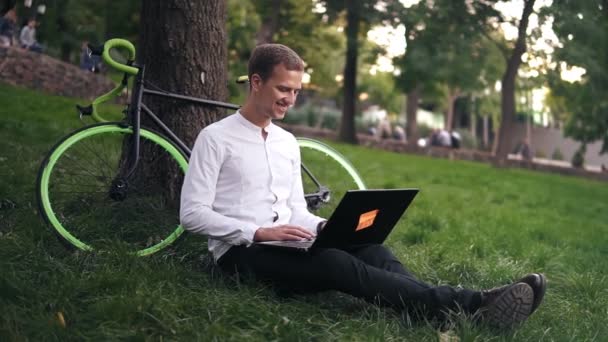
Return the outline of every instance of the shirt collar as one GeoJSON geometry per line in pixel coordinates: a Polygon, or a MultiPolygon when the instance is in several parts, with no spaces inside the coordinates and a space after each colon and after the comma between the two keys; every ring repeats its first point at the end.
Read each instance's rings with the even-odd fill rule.
{"type": "MultiPolygon", "coordinates": [[[[245,127],[249,130],[253,131],[251,132],[259,133],[261,128],[258,126],[254,124],[245,118],[240,111],[241,110],[237,110],[236,114],[237,118],[238,121],[245,127]]],[[[274,128],[275,126],[271,121],[270,124],[263,128],[262,128],[265,132],[270,133],[274,128]]]]}

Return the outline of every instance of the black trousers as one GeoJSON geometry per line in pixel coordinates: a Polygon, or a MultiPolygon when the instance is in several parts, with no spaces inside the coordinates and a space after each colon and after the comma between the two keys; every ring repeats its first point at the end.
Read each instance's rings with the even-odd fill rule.
{"type": "Polygon", "coordinates": [[[481,296],[479,292],[465,289],[458,289],[448,286],[433,286],[419,280],[383,245],[372,244],[356,246],[347,249],[319,248],[306,251],[257,245],[232,247],[218,260],[218,264],[224,272],[255,278],[282,289],[288,289],[298,293],[306,293],[330,290],[337,290],[379,305],[387,306],[419,316],[430,318],[441,318],[448,310],[474,313],[480,306],[481,296]]]}

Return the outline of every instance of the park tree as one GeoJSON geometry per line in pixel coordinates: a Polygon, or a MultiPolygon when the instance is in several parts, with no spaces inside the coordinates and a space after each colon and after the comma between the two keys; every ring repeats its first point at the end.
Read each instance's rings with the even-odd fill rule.
{"type": "MultiPolygon", "coordinates": [[[[226,75],[226,5],[224,1],[203,0],[199,1],[175,0],[168,1],[158,0],[147,0],[142,2],[141,24],[138,62],[145,66],[146,82],[171,92],[223,101],[227,98],[226,75]]],[[[151,97],[146,99],[147,106],[159,116],[188,146],[192,146],[200,130],[215,121],[223,114],[223,110],[177,101],[161,100],[151,97]]],[[[179,182],[169,179],[178,175],[177,170],[165,170],[162,166],[155,171],[168,183],[172,193],[178,193],[179,182]]]]}
{"type": "Polygon", "coordinates": [[[445,107],[444,125],[446,130],[452,130],[454,125],[454,109],[456,100],[465,95],[481,90],[488,83],[498,76],[491,72],[484,72],[492,56],[491,52],[494,48],[487,40],[485,35],[490,28],[489,22],[497,20],[500,16],[493,6],[494,1],[478,1],[470,2],[445,0],[434,4],[438,9],[435,14],[434,20],[430,24],[435,30],[438,38],[436,43],[440,49],[439,53],[434,57],[437,66],[434,70],[436,74],[435,78],[443,83],[445,90],[445,107]]]}
{"type": "Polygon", "coordinates": [[[555,116],[565,121],[564,134],[582,143],[582,151],[587,144],[599,140],[603,141],[602,153],[608,152],[608,101],[605,93],[608,88],[608,1],[604,0],[576,1],[559,0],[553,3],[552,7],[547,9],[554,18],[553,27],[560,44],[555,51],[554,56],[557,67],[549,76],[549,85],[551,89],[551,95],[549,99],[550,108],[555,116]],[[584,73],[579,80],[563,80],[560,73],[574,66],[584,69],[584,73]]]}
{"type": "Polygon", "coordinates": [[[496,75],[484,71],[493,50],[485,36],[491,28],[489,22],[500,17],[493,6],[496,1],[457,1],[440,0],[431,2],[420,2],[403,11],[400,18],[406,29],[406,53],[394,61],[402,72],[397,78],[398,88],[408,94],[406,111],[407,123],[406,130],[409,141],[417,140],[417,132],[416,115],[422,94],[427,93],[436,93],[439,88],[444,94],[445,124],[446,129],[453,129],[454,103],[460,97],[483,88],[496,75]]]}
{"type": "Polygon", "coordinates": [[[400,7],[399,1],[392,1],[364,0],[359,1],[351,0],[320,0],[327,10],[327,14],[330,19],[335,19],[341,17],[345,18],[346,52],[343,76],[343,109],[339,133],[339,139],[344,142],[357,143],[355,122],[356,104],[357,98],[356,94],[357,86],[357,71],[359,52],[359,41],[369,28],[375,24],[382,23],[387,23],[394,24],[393,19],[400,7]]]}
{"type": "Polygon", "coordinates": [[[530,15],[533,13],[535,0],[524,0],[524,6],[517,27],[518,34],[513,46],[510,48],[504,48],[504,53],[506,61],[506,68],[501,81],[502,88],[501,99],[501,120],[495,154],[496,158],[499,163],[507,159],[507,156],[510,151],[511,141],[513,134],[516,106],[515,108],[515,91],[516,79],[519,68],[522,62],[522,55],[527,51],[527,32],[530,15]]]}

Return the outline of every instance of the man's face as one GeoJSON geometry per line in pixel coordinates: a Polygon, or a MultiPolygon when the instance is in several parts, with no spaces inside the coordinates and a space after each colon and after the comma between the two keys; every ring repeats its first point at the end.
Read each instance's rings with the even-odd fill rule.
{"type": "Polygon", "coordinates": [[[271,75],[265,82],[256,74],[252,75],[251,79],[252,91],[255,98],[257,112],[266,118],[273,119],[283,119],[288,109],[295,104],[296,99],[301,87],[303,71],[291,70],[287,70],[283,64],[280,64],[275,66],[271,75]]]}

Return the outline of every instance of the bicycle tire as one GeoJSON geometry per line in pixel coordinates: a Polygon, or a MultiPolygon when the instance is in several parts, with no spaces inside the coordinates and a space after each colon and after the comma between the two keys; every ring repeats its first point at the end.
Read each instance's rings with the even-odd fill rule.
{"type": "MultiPolygon", "coordinates": [[[[121,200],[114,200],[107,196],[110,187],[107,183],[116,178],[114,174],[124,169],[123,150],[129,140],[125,138],[133,134],[133,129],[120,123],[102,123],[84,127],[69,134],[59,141],[49,152],[40,167],[37,182],[37,194],[40,212],[44,219],[64,241],[80,250],[89,251],[100,249],[94,242],[98,240],[102,243],[110,240],[116,242],[125,243],[128,250],[142,256],[153,254],[166,247],[176,240],[184,231],[179,223],[178,206],[174,205],[172,200],[167,200],[166,195],[158,184],[150,184],[141,177],[137,186],[131,185],[125,198],[121,200]],[[142,230],[146,233],[151,232],[149,237],[137,236],[142,230]],[[123,233],[133,241],[120,241],[124,237],[118,233],[123,233]],[[97,239],[96,234],[110,236],[97,239]],[[154,231],[156,225],[167,225],[154,231]],[[121,236],[115,239],[116,234],[121,236]]],[[[174,177],[182,177],[187,168],[188,163],[182,152],[171,142],[160,134],[141,128],[140,133],[141,140],[140,161],[136,170],[145,169],[139,166],[144,161],[152,165],[157,158],[166,158],[171,167],[184,172],[174,177]],[[143,151],[144,145],[150,152],[152,160],[147,161],[143,151]]]]}
{"type": "MultiPolygon", "coordinates": [[[[318,215],[324,217],[329,217],[346,191],[356,189],[367,189],[362,177],[347,158],[333,148],[324,143],[314,139],[298,137],[297,141],[300,147],[302,163],[309,169],[315,178],[323,185],[329,188],[331,192],[331,197],[328,202],[323,204],[319,209],[318,215]]],[[[302,176],[304,191],[306,194],[317,191],[317,187],[307,175],[303,171],[302,176]]]]}

